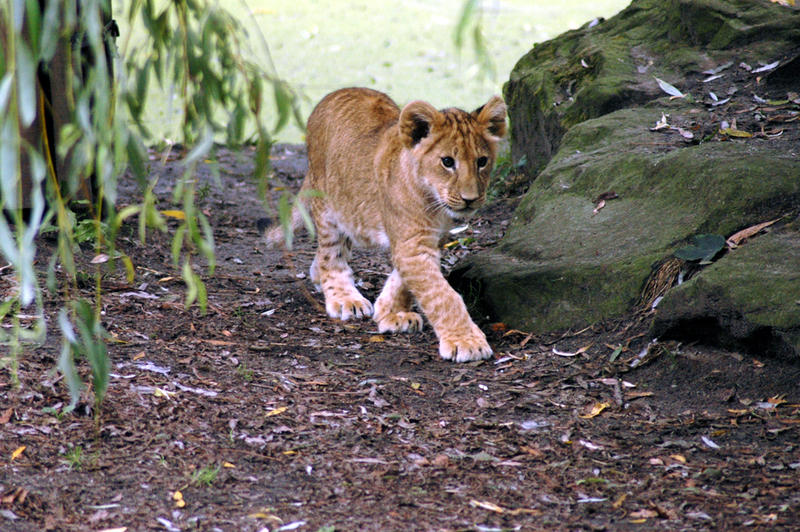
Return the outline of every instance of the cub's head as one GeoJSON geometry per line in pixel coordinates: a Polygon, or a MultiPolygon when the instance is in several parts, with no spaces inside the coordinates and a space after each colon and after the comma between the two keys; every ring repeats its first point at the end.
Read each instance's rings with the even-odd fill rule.
{"type": "Polygon", "coordinates": [[[452,219],[466,219],[484,202],[490,176],[497,153],[497,142],[504,136],[506,129],[506,106],[500,97],[494,96],[485,104],[471,113],[452,108],[439,111],[424,101],[411,102],[402,109],[399,121],[399,134],[406,150],[410,150],[416,169],[416,174],[431,195],[433,203],[432,208],[443,209],[452,219]]]}

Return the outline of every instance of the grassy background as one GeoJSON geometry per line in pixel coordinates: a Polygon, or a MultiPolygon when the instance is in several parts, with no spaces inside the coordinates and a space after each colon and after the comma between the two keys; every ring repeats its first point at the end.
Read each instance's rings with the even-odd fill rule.
{"type": "MultiPolygon", "coordinates": [[[[231,0],[221,3],[243,21],[252,36],[259,30],[270,47],[268,53],[252,38],[253,52],[261,64],[268,65],[270,53],[279,75],[303,95],[303,117],[307,116],[317,101],[330,91],[347,86],[365,86],[386,92],[400,104],[415,99],[426,99],[438,108],[454,106],[470,110],[482,104],[493,94],[501,94],[501,88],[517,60],[537,42],[541,42],[600,16],[609,17],[628,5],[629,0],[567,0],[560,2],[534,0],[483,0],[482,22],[485,38],[496,68],[496,79],[486,79],[477,68],[470,40],[459,55],[453,42],[454,29],[463,8],[463,0],[393,2],[382,0],[246,0],[231,0]]],[[[148,106],[147,120],[157,140],[177,137],[177,120],[172,116],[165,94],[153,88],[148,106]]],[[[281,142],[303,142],[302,131],[291,125],[276,136],[281,142]]],[[[125,19],[119,12],[116,18],[125,19]]]]}

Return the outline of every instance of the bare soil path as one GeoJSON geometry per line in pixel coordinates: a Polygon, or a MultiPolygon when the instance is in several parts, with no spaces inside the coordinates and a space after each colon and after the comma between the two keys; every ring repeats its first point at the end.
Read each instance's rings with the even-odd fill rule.
{"type": "MultiPolygon", "coordinates": [[[[151,234],[143,246],[132,223],[121,245],[136,263],[136,282],[127,285],[121,272],[104,279],[104,325],[111,334],[112,380],[97,425],[88,394],[74,414],[59,414],[69,398],[64,384],[53,371],[60,349],[55,316],[49,315],[49,343],[22,355],[17,388],[5,368],[0,374],[0,530],[63,530],[447,530],[796,530],[800,525],[800,365],[697,345],[649,342],[647,315],[548,337],[532,336],[497,324],[483,323],[497,354],[492,360],[459,365],[437,359],[436,339],[430,329],[412,335],[379,335],[370,321],[343,323],[326,318],[306,274],[314,248],[304,237],[290,255],[265,250],[255,222],[263,213],[250,178],[252,152],[220,152],[219,184],[202,171],[202,207],[214,223],[218,262],[217,274],[206,279],[210,304],[207,314],[182,306],[184,287],[170,257],[169,235],[151,234]]],[[[497,240],[509,220],[515,200],[505,198],[486,208],[468,230],[445,253],[445,266],[497,240]]],[[[388,270],[384,255],[358,252],[353,264],[364,292],[374,299],[388,270]]],[[[281,146],[273,155],[278,179],[297,189],[305,162],[301,147],[281,146]]],[[[175,163],[153,161],[152,171],[161,175],[158,193],[167,208],[169,182],[179,173],[175,163]]],[[[0,291],[12,286],[8,270],[0,270],[0,291]]],[[[54,243],[41,242],[43,262],[54,243]]],[[[80,260],[88,263],[93,252],[86,248],[80,260]]]]}

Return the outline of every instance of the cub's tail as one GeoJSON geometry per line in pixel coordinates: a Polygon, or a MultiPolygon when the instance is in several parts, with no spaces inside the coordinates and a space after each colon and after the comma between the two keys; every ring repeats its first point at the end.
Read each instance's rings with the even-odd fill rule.
{"type": "Polygon", "coordinates": [[[276,249],[284,245],[291,250],[294,233],[305,226],[305,219],[298,205],[292,207],[287,224],[282,224],[278,217],[264,218],[260,219],[256,222],[258,230],[265,233],[265,238],[268,249],[276,249]]]}

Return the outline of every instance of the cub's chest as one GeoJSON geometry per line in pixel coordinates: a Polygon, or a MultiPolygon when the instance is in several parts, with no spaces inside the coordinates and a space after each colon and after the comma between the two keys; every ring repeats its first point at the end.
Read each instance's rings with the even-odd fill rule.
{"type": "Polygon", "coordinates": [[[352,208],[329,209],[329,214],[341,232],[357,246],[362,247],[374,247],[384,249],[390,248],[390,241],[380,214],[372,210],[352,208]]]}

